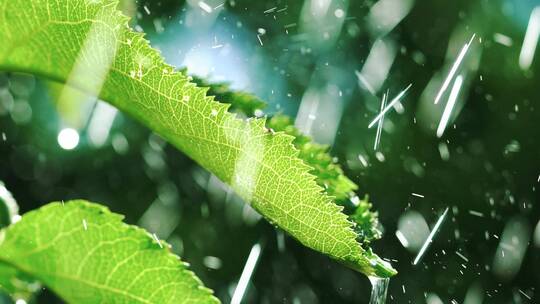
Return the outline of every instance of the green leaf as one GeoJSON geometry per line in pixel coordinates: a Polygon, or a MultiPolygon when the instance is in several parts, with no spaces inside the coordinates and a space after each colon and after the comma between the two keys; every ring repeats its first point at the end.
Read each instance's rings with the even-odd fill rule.
{"type": "Polygon", "coordinates": [[[105,207],[83,201],[73,201],[66,203],[52,203],[24,215],[20,221],[5,229],[3,239],[0,243],[0,283],[9,282],[4,288],[12,292],[19,277],[18,272],[37,279],[69,303],[218,303],[217,299],[213,297],[210,290],[203,287],[201,283],[169,249],[167,244],[154,238],[142,229],[122,223],[122,215],[112,213],[105,207]]]}
{"type": "Polygon", "coordinates": [[[351,218],[354,222],[358,224],[356,228],[359,235],[359,239],[362,243],[369,244],[372,240],[381,239],[382,233],[379,229],[378,217],[377,213],[371,210],[372,206],[368,199],[368,195],[362,200],[358,200],[356,203],[356,208],[352,214],[351,218]]]}
{"type": "MultiPolygon", "coordinates": [[[[353,192],[359,187],[345,175],[336,158],[331,156],[329,152],[329,146],[315,143],[310,137],[303,134],[295,127],[292,118],[283,114],[276,114],[266,121],[266,126],[271,132],[280,131],[295,137],[293,144],[300,152],[297,156],[311,167],[310,173],[315,175],[317,184],[325,189],[326,193],[335,199],[336,203],[344,207],[344,213],[349,214],[349,218],[355,225],[355,230],[358,235],[357,239],[366,250],[370,242],[381,238],[382,233],[379,229],[378,214],[372,210],[372,204],[368,202],[368,197],[361,201],[353,192]]],[[[231,104],[231,110],[241,113],[249,117],[254,115],[256,111],[266,107],[266,103],[249,93],[231,91],[227,83],[211,83],[197,77],[193,77],[193,81],[198,85],[210,88],[208,93],[221,100],[229,100],[231,104]]]]}
{"type": "Polygon", "coordinates": [[[159,134],[229,185],[267,219],[287,232],[304,244],[368,275],[387,277],[396,273],[389,265],[360,246],[352,224],[341,210],[316,182],[311,168],[298,157],[299,152],[293,145],[294,137],[281,132],[271,133],[265,127],[265,119],[242,120],[228,112],[228,105],[217,102],[206,95],[207,89],[195,86],[186,75],[165,64],[157,51],[151,48],[141,34],[130,31],[127,18],[116,9],[117,1],[61,0],[0,0],[0,42],[0,69],[31,73],[75,87],[92,95],[96,95],[137,119],[159,134]]]}
{"type": "MultiPolygon", "coordinates": [[[[297,156],[311,167],[310,173],[315,175],[317,184],[324,188],[327,194],[335,199],[338,204],[349,207],[349,203],[354,191],[358,189],[358,186],[344,175],[343,171],[336,159],[329,154],[329,146],[315,143],[310,137],[303,134],[295,127],[292,117],[282,114],[276,114],[266,121],[266,126],[270,132],[283,132],[294,137],[293,144],[300,152],[297,156]]],[[[218,101],[227,101],[231,105],[229,110],[240,113],[248,117],[254,117],[257,112],[267,107],[266,103],[255,96],[246,92],[232,91],[228,83],[224,82],[212,83],[193,75],[193,81],[199,86],[208,88],[208,95],[215,96],[218,101]]]]}
{"type": "Polygon", "coordinates": [[[328,152],[330,146],[314,143],[311,138],[303,134],[295,127],[291,118],[285,115],[279,114],[274,116],[268,121],[267,126],[275,131],[281,131],[295,138],[293,142],[295,146],[300,152],[298,156],[312,167],[310,173],[314,174],[317,178],[317,183],[325,189],[327,194],[335,198],[339,204],[346,206],[352,195],[359,187],[344,175],[343,171],[340,166],[328,152]]]}

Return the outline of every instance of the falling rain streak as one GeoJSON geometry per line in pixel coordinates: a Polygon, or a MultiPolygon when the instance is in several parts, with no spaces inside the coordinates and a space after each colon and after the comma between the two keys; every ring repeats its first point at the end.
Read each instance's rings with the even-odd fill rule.
{"type": "Polygon", "coordinates": [[[533,10],[531,14],[526,32],[521,50],[519,57],[519,65],[522,70],[528,70],[532,64],[538,41],[540,34],[540,6],[536,6],[533,10]]]}
{"type": "Polygon", "coordinates": [[[411,84],[410,84],[394,98],[372,121],[368,126],[368,128],[370,128],[386,114],[390,109],[395,106],[411,87],[413,85],[411,84]]]}
{"type": "MultiPolygon", "coordinates": [[[[381,135],[384,122],[384,114],[379,121],[378,127],[377,129],[376,136],[374,144],[374,150],[377,150],[378,146],[379,146],[380,140],[381,135]]],[[[384,93],[383,96],[381,103],[380,111],[382,112],[386,105],[386,104],[388,93],[384,93]]]]}
{"type": "Polygon", "coordinates": [[[450,71],[444,81],[435,99],[434,103],[437,104],[453,78],[458,69],[466,54],[475,37],[476,34],[473,34],[469,41],[462,49],[455,61],[450,71]]]}
{"type": "Polygon", "coordinates": [[[453,86],[447,103],[443,112],[443,114],[437,129],[437,137],[441,137],[443,135],[447,125],[450,119],[452,111],[456,103],[459,92],[463,83],[463,78],[460,74],[456,79],[453,86]]]}
{"type": "Polygon", "coordinates": [[[439,218],[428,237],[421,248],[413,262],[413,265],[417,265],[417,264],[423,256],[425,253],[427,249],[432,242],[435,235],[438,231],[446,216],[449,209],[450,208],[446,208],[444,212],[439,218]]]}
{"type": "Polygon", "coordinates": [[[239,280],[234,291],[230,304],[240,304],[244,297],[247,288],[252,276],[260,257],[262,249],[261,243],[256,243],[252,248],[250,252],[239,280]]]}

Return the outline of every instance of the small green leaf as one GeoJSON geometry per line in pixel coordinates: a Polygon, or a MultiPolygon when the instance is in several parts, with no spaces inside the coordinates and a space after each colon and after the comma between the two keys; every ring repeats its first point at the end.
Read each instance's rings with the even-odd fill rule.
{"type": "Polygon", "coordinates": [[[352,223],[333,200],[316,181],[316,176],[309,172],[314,169],[298,157],[300,152],[292,145],[295,138],[282,132],[272,133],[265,128],[266,119],[243,120],[228,111],[229,105],[217,102],[206,95],[208,89],[197,87],[190,78],[164,63],[160,54],[149,46],[143,35],[132,31],[128,26],[128,19],[116,9],[118,2],[110,0],[0,0],[0,69],[31,73],[77,88],[92,96],[97,96],[142,122],[233,188],[235,192],[271,222],[282,228],[305,245],[321,252],[367,275],[387,277],[397,273],[390,266],[368,250],[363,249],[358,242],[352,223]]]}
{"type": "Polygon", "coordinates": [[[372,206],[368,199],[368,195],[362,200],[355,201],[356,207],[350,218],[357,224],[356,229],[358,233],[359,237],[359,241],[364,244],[369,244],[372,240],[381,239],[382,233],[379,229],[379,224],[377,214],[378,213],[371,210],[372,206]]]}
{"type": "Polygon", "coordinates": [[[169,249],[167,244],[154,238],[142,229],[122,223],[122,215],[112,213],[105,207],[83,201],[75,201],[66,203],[52,203],[23,215],[22,220],[1,231],[4,235],[0,241],[0,286],[9,292],[14,292],[21,273],[37,279],[69,303],[218,303],[217,299],[213,297],[210,290],[203,287],[201,283],[169,249]]]}

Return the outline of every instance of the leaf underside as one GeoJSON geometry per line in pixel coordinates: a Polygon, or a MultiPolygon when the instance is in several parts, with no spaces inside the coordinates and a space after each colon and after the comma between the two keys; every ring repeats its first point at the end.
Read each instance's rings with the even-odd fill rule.
{"type": "Polygon", "coordinates": [[[203,287],[201,283],[169,249],[167,244],[152,237],[142,229],[123,223],[121,215],[112,213],[105,207],[83,201],[74,201],[66,203],[52,203],[24,215],[22,220],[2,231],[3,236],[0,240],[0,287],[16,297],[25,297],[20,294],[21,278],[30,277],[37,279],[69,303],[219,303],[210,290],[203,287]]]}
{"type": "Polygon", "coordinates": [[[243,120],[228,112],[229,105],[217,102],[207,95],[207,88],[196,87],[185,74],[164,63],[160,54],[149,46],[142,34],[133,32],[127,25],[128,19],[116,9],[117,1],[100,0],[0,0],[0,69],[31,73],[75,87],[108,102],[142,122],[229,185],[267,219],[287,232],[305,245],[323,253],[367,275],[386,277],[396,274],[393,269],[369,250],[364,250],[357,241],[358,236],[341,207],[333,203],[333,199],[317,183],[314,175],[309,172],[313,169],[298,157],[299,152],[293,145],[294,137],[281,132],[273,133],[265,130],[266,119],[243,120]]]}

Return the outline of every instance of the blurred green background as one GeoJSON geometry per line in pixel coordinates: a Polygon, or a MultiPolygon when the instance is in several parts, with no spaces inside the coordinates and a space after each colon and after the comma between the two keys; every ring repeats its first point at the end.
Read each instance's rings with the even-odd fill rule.
{"type": "MultiPolygon", "coordinates": [[[[540,54],[535,43],[523,44],[527,30],[537,37],[540,30],[540,2],[520,0],[441,1],[407,0],[354,1],[334,0],[277,1],[165,0],[161,1],[122,1],[124,12],[133,16],[132,27],[143,32],[169,63],[215,81],[228,81],[236,89],[253,93],[269,103],[266,114],[281,112],[297,117],[296,125],[322,143],[329,144],[350,178],[360,185],[359,196],[369,194],[384,228],[384,237],[372,245],[378,254],[390,260],[400,273],[390,281],[387,303],[537,303],[540,297],[540,214],[538,188],[540,184],[540,109],[540,54]],[[475,36],[457,72],[464,80],[444,134],[438,138],[436,131],[453,85],[452,81],[437,105],[432,102],[460,51],[475,36]],[[379,146],[374,150],[376,129],[366,127],[379,111],[383,92],[393,97],[411,83],[411,90],[385,117],[379,146]],[[412,263],[433,226],[447,207],[449,212],[419,264],[412,263]]],[[[145,227],[167,241],[224,303],[229,302],[253,244],[262,244],[262,251],[243,303],[368,303],[371,286],[367,278],[305,247],[271,227],[217,179],[135,121],[101,102],[61,97],[65,88],[27,75],[0,73],[0,177],[25,212],[51,201],[82,198],[108,205],[113,211],[127,215],[125,221],[145,227]],[[78,137],[64,130],[75,130],[78,137]]],[[[47,289],[39,294],[37,303],[60,303],[47,289]]]]}

